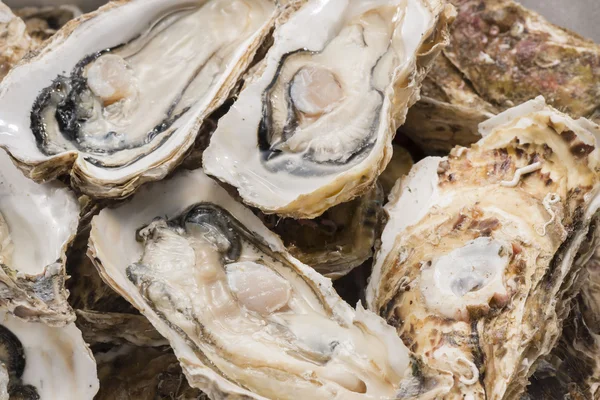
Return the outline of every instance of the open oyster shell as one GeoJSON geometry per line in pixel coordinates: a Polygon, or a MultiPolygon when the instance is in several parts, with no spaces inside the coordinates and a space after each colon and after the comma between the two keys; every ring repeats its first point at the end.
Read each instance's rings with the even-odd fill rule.
{"type": "Polygon", "coordinates": [[[413,360],[394,330],[373,314],[360,307],[356,312],[335,294],[330,281],[290,256],[279,238],[267,229],[254,214],[228,195],[226,191],[200,171],[184,171],[168,180],[144,187],[128,202],[114,209],[106,209],[93,219],[88,253],[107,282],[142,312],[171,344],[191,385],[200,388],[213,399],[308,398],[312,399],[411,398],[422,393],[424,399],[442,393],[451,385],[447,374],[428,381],[428,369],[413,360]]]}
{"type": "Polygon", "coordinates": [[[550,23],[538,14],[511,0],[450,0],[457,7],[458,15],[450,30],[451,40],[442,57],[436,59],[434,67],[423,83],[421,100],[411,108],[402,130],[429,153],[446,153],[455,145],[467,146],[481,139],[476,126],[491,116],[540,95],[544,95],[549,104],[574,117],[588,117],[596,122],[600,121],[600,46],[573,33],[550,23]]]}
{"type": "Polygon", "coordinates": [[[7,393],[10,399],[57,400],[92,400],[99,387],[95,361],[91,352],[83,340],[80,332],[72,323],[62,327],[51,327],[42,323],[25,322],[0,310],[0,393],[7,393]]]}
{"type": "Polygon", "coordinates": [[[563,320],[569,311],[569,302],[582,262],[576,256],[582,244],[589,240],[586,236],[600,204],[600,150],[598,146],[600,127],[586,120],[575,121],[546,105],[541,97],[509,110],[479,126],[484,138],[470,148],[457,148],[446,158],[431,157],[417,163],[407,178],[396,185],[386,209],[391,216],[383,232],[382,241],[367,292],[368,305],[396,327],[405,343],[431,366],[452,373],[456,379],[453,394],[458,398],[512,399],[522,393],[539,358],[549,353],[560,335],[563,320]]]}
{"type": "Polygon", "coordinates": [[[10,8],[0,2],[0,82],[3,79],[13,66],[17,64],[23,57],[34,45],[26,29],[26,26],[23,20],[14,15],[10,8]]]}
{"type": "Polygon", "coordinates": [[[284,16],[274,34],[274,43],[228,113],[222,118],[203,157],[205,172],[236,187],[245,202],[266,212],[294,218],[314,218],[332,206],[352,199],[368,190],[389,161],[392,153],[391,142],[397,127],[404,121],[407,108],[417,100],[419,86],[433,57],[440,51],[452,11],[442,0],[323,1],[309,0],[284,16]]]}
{"type": "Polygon", "coordinates": [[[118,198],[127,196],[144,182],[161,179],[178,164],[194,142],[204,117],[222,103],[252,59],[255,52],[272,25],[278,9],[272,0],[227,0],[195,1],[132,0],[112,3],[69,23],[50,39],[38,53],[12,70],[0,89],[0,146],[7,149],[20,168],[33,180],[45,181],[70,172],[72,185],[93,198],[118,198]]]}
{"type": "Polygon", "coordinates": [[[62,325],[74,320],[75,316],[67,301],[68,293],[65,289],[65,253],[76,233],[79,217],[79,204],[73,193],[63,185],[57,182],[38,184],[28,179],[15,167],[6,153],[0,149],[0,304],[21,318],[33,321],[43,321],[52,325],[62,325]]]}

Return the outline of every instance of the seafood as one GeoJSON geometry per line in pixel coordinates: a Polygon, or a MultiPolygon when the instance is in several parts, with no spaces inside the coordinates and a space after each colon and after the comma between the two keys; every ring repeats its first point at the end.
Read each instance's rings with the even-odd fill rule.
{"type": "Polygon", "coordinates": [[[596,221],[600,204],[600,151],[598,147],[600,128],[586,119],[574,120],[550,107],[539,97],[496,116],[480,125],[481,140],[469,148],[456,147],[448,157],[429,157],[416,164],[407,178],[395,187],[385,208],[391,216],[382,234],[382,243],[367,290],[367,301],[370,307],[397,328],[406,345],[432,367],[450,372],[456,379],[452,398],[466,396],[491,399],[515,398],[522,393],[540,358],[548,354],[560,336],[563,321],[569,312],[570,299],[577,288],[577,278],[585,260],[576,257],[582,246],[591,239],[587,236],[591,224],[596,221]]]}

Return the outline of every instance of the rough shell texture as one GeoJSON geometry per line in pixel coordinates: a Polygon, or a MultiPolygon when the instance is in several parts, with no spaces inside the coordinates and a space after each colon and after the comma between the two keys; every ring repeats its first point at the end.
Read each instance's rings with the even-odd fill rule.
{"type": "Polygon", "coordinates": [[[207,396],[200,391],[189,386],[177,359],[169,347],[156,348],[138,347],[128,345],[122,345],[103,353],[96,353],[98,364],[98,373],[100,381],[100,390],[96,396],[95,400],[208,400],[207,396]]]}
{"type": "Polygon", "coordinates": [[[7,6],[0,2],[0,32],[1,36],[0,41],[0,81],[4,78],[11,68],[18,63],[29,50],[34,46],[31,39],[27,33],[25,23],[19,18],[15,16],[7,6]]]}
{"type": "Polygon", "coordinates": [[[410,111],[402,131],[406,133],[430,153],[446,153],[455,145],[468,145],[478,140],[477,124],[497,113],[540,95],[544,96],[550,105],[576,118],[586,117],[599,122],[600,58],[600,47],[596,44],[549,22],[539,15],[510,0],[450,0],[457,8],[458,16],[451,29],[451,43],[423,83],[423,97],[410,111]]]}
{"type": "Polygon", "coordinates": [[[577,277],[584,260],[576,257],[581,245],[591,240],[586,235],[599,206],[600,128],[586,120],[575,121],[546,105],[542,97],[507,111],[480,125],[480,131],[484,137],[470,148],[457,148],[446,158],[431,157],[417,163],[405,181],[399,181],[385,209],[390,213],[367,293],[368,305],[395,326],[409,348],[425,357],[427,364],[450,371],[456,377],[454,395],[459,398],[464,395],[490,399],[512,399],[521,394],[540,357],[547,355],[559,338],[563,322],[569,311],[569,300],[577,288],[577,277]]]}

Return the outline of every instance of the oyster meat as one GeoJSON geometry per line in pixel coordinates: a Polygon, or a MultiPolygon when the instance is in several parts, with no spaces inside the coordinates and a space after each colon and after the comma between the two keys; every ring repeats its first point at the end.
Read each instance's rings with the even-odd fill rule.
{"type": "Polygon", "coordinates": [[[77,328],[72,323],[62,327],[51,327],[43,323],[25,322],[2,310],[0,316],[0,393],[8,393],[10,399],[45,400],[92,400],[99,387],[95,360],[77,328]]]}
{"type": "Polygon", "coordinates": [[[293,218],[315,218],[332,206],[352,199],[366,192],[389,161],[392,154],[391,142],[397,128],[404,120],[407,108],[416,101],[420,84],[431,60],[440,51],[453,10],[440,0],[308,0],[283,16],[274,34],[273,45],[248,81],[230,110],[220,121],[203,158],[205,172],[237,188],[244,201],[266,213],[274,213],[293,218]]]}
{"type": "Polygon", "coordinates": [[[373,253],[373,247],[381,232],[383,217],[383,191],[381,185],[377,184],[366,194],[349,202],[340,204],[331,208],[317,218],[297,220],[290,218],[281,218],[274,215],[266,215],[257,211],[258,215],[265,225],[280,236],[291,255],[329,278],[335,279],[345,275],[371,257],[373,253]]]}
{"type": "Polygon", "coordinates": [[[569,300],[578,286],[577,279],[584,260],[576,257],[581,246],[591,239],[587,236],[590,225],[598,216],[600,181],[600,128],[586,119],[574,120],[550,107],[539,97],[503,113],[480,125],[482,139],[470,148],[456,147],[448,158],[429,157],[416,164],[407,178],[395,187],[385,208],[390,215],[367,291],[367,301],[370,307],[393,325],[411,350],[422,355],[431,367],[451,372],[456,379],[451,398],[512,399],[521,395],[540,358],[548,354],[560,336],[563,321],[569,310],[569,300]]]}
{"type": "Polygon", "coordinates": [[[538,14],[511,0],[449,0],[457,7],[458,15],[450,30],[451,40],[442,57],[437,58],[434,67],[423,83],[421,100],[410,110],[402,130],[429,153],[447,153],[455,145],[467,146],[481,139],[476,126],[491,116],[540,95],[544,95],[549,104],[575,118],[586,117],[600,123],[600,46],[569,31],[552,24],[538,14]]]}
{"type": "Polygon", "coordinates": [[[8,150],[24,173],[36,181],[45,181],[70,172],[72,186],[95,198],[125,198],[144,182],[161,179],[177,165],[193,144],[204,117],[224,101],[273,24],[279,9],[272,0],[232,0],[190,1],[133,0],[111,3],[68,24],[49,40],[37,54],[13,69],[5,80],[0,95],[0,146],[8,150]]]}
{"type": "Polygon", "coordinates": [[[409,398],[422,392],[425,399],[440,394],[451,386],[450,375],[442,374],[430,381],[427,368],[414,360],[393,329],[372,313],[359,306],[356,312],[338,297],[332,287],[331,282],[289,255],[280,239],[266,228],[254,214],[239,203],[215,182],[197,170],[181,172],[168,180],[144,187],[128,202],[116,208],[104,210],[93,219],[88,252],[106,282],[138,308],[169,341],[181,363],[190,385],[202,389],[210,398],[287,399],[299,398],[314,399],[409,398]]]}
{"type": "Polygon", "coordinates": [[[39,320],[54,325],[61,325],[74,320],[75,316],[67,301],[68,293],[65,289],[65,253],[76,233],[79,217],[79,204],[75,196],[67,187],[57,182],[38,184],[28,179],[15,167],[6,153],[0,149],[0,304],[19,317],[29,320],[39,320]]]}

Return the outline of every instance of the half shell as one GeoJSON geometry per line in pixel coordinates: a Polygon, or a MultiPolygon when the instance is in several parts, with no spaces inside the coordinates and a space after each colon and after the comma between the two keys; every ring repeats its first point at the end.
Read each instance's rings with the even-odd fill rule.
{"type": "Polygon", "coordinates": [[[278,9],[272,0],[227,0],[195,1],[132,0],[111,3],[68,24],[49,40],[37,54],[11,71],[0,89],[0,146],[6,149],[26,175],[37,181],[45,181],[70,172],[72,185],[94,198],[125,198],[144,182],[161,179],[179,163],[192,145],[204,118],[225,100],[271,27],[278,9]]]}
{"type": "Polygon", "coordinates": [[[440,49],[452,11],[442,0],[384,0],[376,1],[348,0],[310,0],[284,16],[274,34],[274,44],[227,114],[222,118],[203,157],[205,172],[236,187],[245,202],[266,212],[296,218],[314,218],[332,206],[352,199],[368,190],[389,161],[392,153],[391,142],[397,127],[404,122],[407,109],[416,101],[419,87],[429,64],[440,49]]]}
{"type": "Polygon", "coordinates": [[[407,178],[396,185],[386,208],[391,217],[383,232],[382,243],[367,292],[368,304],[398,330],[407,345],[433,367],[451,372],[455,377],[454,396],[493,399],[515,398],[522,393],[540,357],[548,354],[560,336],[562,321],[568,315],[569,303],[583,260],[575,258],[580,247],[590,239],[586,235],[600,205],[600,150],[598,146],[600,127],[586,120],[575,121],[546,105],[541,97],[502,113],[479,126],[483,138],[470,148],[455,148],[448,158],[431,157],[417,163],[407,178]]]}

